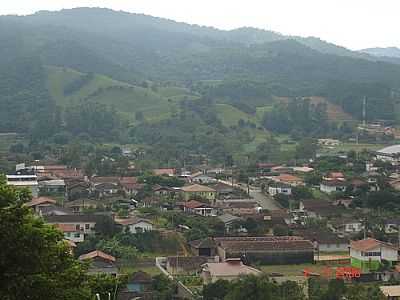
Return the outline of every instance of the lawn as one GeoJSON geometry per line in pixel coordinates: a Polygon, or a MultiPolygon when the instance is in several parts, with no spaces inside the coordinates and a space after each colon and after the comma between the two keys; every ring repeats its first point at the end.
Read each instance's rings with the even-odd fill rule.
{"type": "Polygon", "coordinates": [[[126,267],[121,267],[120,269],[120,273],[125,274],[131,274],[136,272],[141,271],[145,272],[153,276],[161,274],[161,271],[155,266],[145,267],[130,266],[126,267]]]}
{"type": "Polygon", "coordinates": [[[321,264],[299,264],[297,265],[280,265],[264,266],[258,267],[262,271],[268,274],[275,273],[281,274],[285,276],[300,276],[304,274],[304,270],[310,273],[314,273],[319,274],[322,276],[326,276],[329,274],[334,275],[336,271],[336,268],[341,267],[349,267],[349,264],[335,264],[331,265],[321,264]]]}
{"type": "Polygon", "coordinates": [[[346,153],[350,151],[353,151],[360,152],[364,150],[375,151],[383,148],[389,145],[387,144],[378,144],[358,143],[360,144],[354,143],[341,143],[341,144],[335,147],[324,147],[320,149],[319,153],[324,154],[336,154],[341,152],[346,153]]]}

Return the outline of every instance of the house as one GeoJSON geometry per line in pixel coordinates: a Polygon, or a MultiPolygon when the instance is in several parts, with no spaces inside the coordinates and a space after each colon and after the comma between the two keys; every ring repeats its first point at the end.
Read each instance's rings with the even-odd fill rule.
{"type": "Polygon", "coordinates": [[[305,239],[312,241],[314,245],[314,249],[315,249],[317,253],[326,252],[348,252],[349,248],[349,240],[343,237],[339,237],[330,231],[326,229],[320,228],[302,228],[296,229],[293,232],[294,235],[303,237],[305,239]]]}
{"type": "Polygon", "coordinates": [[[400,285],[395,285],[391,286],[381,286],[380,289],[383,295],[389,300],[396,300],[400,299],[400,285]]]}
{"type": "Polygon", "coordinates": [[[125,194],[126,195],[130,196],[134,196],[145,186],[142,184],[138,183],[138,179],[135,177],[121,177],[119,180],[119,184],[125,194]]]}
{"type": "Polygon", "coordinates": [[[176,172],[176,169],[170,168],[163,168],[159,169],[154,169],[153,172],[156,176],[171,176],[169,177],[175,176],[176,172]]]}
{"type": "Polygon", "coordinates": [[[346,189],[346,182],[342,180],[334,179],[330,179],[332,180],[323,180],[320,184],[320,191],[324,192],[328,194],[336,192],[344,192],[346,189]]]}
{"type": "Polygon", "coordinates": [[[253,215],[260,212],[261,208],[257,202],[249,200],[225,200],[227,201],[220,202],[218,203],[218,207],[222,210],[224,214],[228,213],[229,214],[240,216],[251,215],[253,215]]]}
{"type": "Polygon", "coordinates": [[[330,201],[326,200],[318,199],[309,199],[305,200],[301,200],[299,203],[299,211],[306,212],[307,216],[311,218],[316,218],[320,219],[337,215],[340,215],[340,208],[337,208],[339,207],[333,205],[330,201]]]}
{"type": "Polygon", "coordinates": [[[67,197],[70,201],[84,198],[88,198],[90,194],[90,183],[84,181],[78,180],[68,180],[70,181],[66,181],[66,191],[67,197]]]}
{"type": "Polygon", "coordinates": [[[153,191],[154,195],[161,197],[172,197],[174,196],[176,191],[173,188],[156,185],[156,186],[153,187],[153,191]]]}
{"type": "Polygon", "coordinates": [[[75,225],[69,224],[54,224],[54,226],[58,229],[64,234],[64,238],[75,243],[83,242],[84,240],[84,234],[82,230],[79,228],[78,230],[75,225]]]}
{"type": "Polygon", "coordinates": [[[304,183],[302,178],[289,174],[287,174],[283,173],[285,174],[281,174],[278,176],[273,176],[271,179],[275,182],[285,184],[291,186],[296,186],[303,185],[304,183]]]}
{"type": "Polygon", "coordinates": [[[185,201],[188,201],[195,198],[200,198],[208,200],[212,202],[214,202],[216,198],[216,192],[217,191],[212,188],[205,186],[197,184],[192,184],[194,185],[186,186],[182,187],[181,190],[185,201]]]}
{"type": "Polygon", "coordinates": [[[101,251],[97,250],[96,250],[89,253],[81,255],[78,259],[81,261],[90,261],[90,263],[88,271],[89,274],[107,274],[115,276],[119,275],[118,274],[118,270],[115,263],[116,263],[116,258],[101,251]]]}
{"type": "Polygon", "coordinates": [[[247,275],[261,275],[262,273],[261,271],[252,267],[243,264],[240,258],[234,258],[232,259],[228,259],[224,262],[212,262],[204,264],[201,276],[203,280],[204,284],[214,283],[219,280],[224,280],[231,281],[236,279],[240,276],[247,275]]]}
{"type": "Polygon", "coordinates": [[[36,198],[39,194],[39,188],[37,178],[37,176],[33,174],[34,175],[6,175],[6,184],[9,185],[13,186],[16,188],[23,188],[28,189],[31,193],[32,197],[36,198]]]}
{"type": "Polygon", "coordinates": [[[329,227],[335,232],[342,235],[347,235],[354,234],[358,233],[362,231],[364,227],[362,223],[362,221],[357,218],[353,217],[338,217],[338,218],[330,220],[328,224],[329,227]]]}
{"type": "Polygon", "coordinates": [[[292,188],[290,185],[283,183],[277,182],[279,183],[273,183],[268,186],[268,191],[269,195],[274,196],[278,194],[283,194],[289,196],[292,194],[292,188]]]}
{"type": "Polygon", "coordinates": [[[92,192],[99,197],[105,197],[114,196],[118,194],[120,190],[120,185],[112,182],[104,182],[102,183],[94,183],[92,186],[92,192]]]}
{"type": "Polygon", "coordinates": [[[229,214],[224,214],[217,217],[222,222],[224,223],[225,231],[227,233],[231,232],[234,229],[235,225],[242,221],[242,218],[229,214]]]}
{"type": "Polygon", "coordinates": [[[350,248],[351,266],[360,269],[364,272],[368,272],[375,271],[380,268],[384,260],[390,264],[390,265],[394,265],[399,259],[398,254],[399,248],[392,244],[384,242],[371,238],[366,238],[366,239],[355,241],[351,241],[350,248]]]}
{"type": "Polygon", "coordinates": [[[117,299],[120,300],[143,299],[148,299],[144,296],[151,293],[153,280],[150,274],[142,271],[138,271],[129,276],[126,281],[126,286],[119,290],[117,299]]]}
{"type": "Polygon", "coordinates": [[[131,217],[132,218],[124,219],[116,219],[115,222],[120,225],[122,225],[124,231],[128,231],[133,234],[138,233],[148,232],[153,230],[153,226],[152,222],[146,219],[141,218],[131,217]]]}
{"type": "Polygon", "coordinates": [[[184,212],[191,214],[194,214],[206,217],[210,217],[218,215],[217,214],[217,210],[212,206],[208,204],[204,203],[195,200],[191,200],[183,204],[183,208],[184,212]]]}
{"type": "Polygon", "coordinates": [[[255,262],[267,264],[289,264],[312,263],[314,260],[314,246],[312,242],[301,237],[291,236],[264,236],[260,237],[218,237],[213,239],[217,245],[217,252],[223,262],[224,260],[231,258],[242,258],[246,261],[255,263],[255,262]]]}
{"type": "Polygon", "coordinates": [[[217,181],[216,179],[212,177],[207,175],[207,174],[200,173],[193,176],[191,176],[191,181],[195,183],[202,184],[211,184],[216,182],[217,181]]]}
{"type": "Polygon", "coordinates": [[[69,215],[73,214],[73,211],[67,208],[58,206],[56,205],[47,205],[49,206],[44,206],[40,208],[38,214],[43,217],[48,216],[52,216],[69,215]]]}
{"type": "Polygon", "coordinates": [[[191,275],[195,274],[200,273],[203,264],[207,262],[209,258],[202,256],[174,256],[170,257],[167,257],[166,265],[166,269],[169,274],[174,275],[180,274],[191,275]]]}
{"type": "Polygon", "coordinates": [[[51,180],[43,180],[38,182],[39,192],[42,195],[64,195],[66,190],[66,188],[65,181],[61,179],[55,179],[51,180]]]}
{"type": "Polygon", "coordinates": [[[400,219],[398,218],[390,218],[385,220],[385,232],[386,234],[397,233],[400,227],[400,219]]]}
{"type": "Polygon", "coordinates": [[[32,200],[24,204],[28,207],[29,207],[34,210],[35,213],[40,214],[41,209],[48,206],[52,206],[52,205],[56,204],[56,200],[53,199],[48,197],[35,197],[37,198],[32,198],[32,200]]]}
{"type": "Polygon", "coordinates": [[[206,239],[201,239],[192,241],[189,243],[191,250],[194,254],[194,255],[199,256],[212,257],[216,255],[218,255],[217,254],[216,250],[217,246],[213,238],[204,238],[206,239]]]}
{"type": "Polygon", "coordinates": [[[99,215],[88,214],[86,215],[53,215],[44,217],[46,223],[51,224],[60,224],[71,225],[75,226],[76,230],[80,230],[85,234],[95,234],[95,227],[98,222],[101,222],[107,217],[99,215]]]}
{"type": "MultiPolygon", "coordinates": [[[[75,169],[61,169],[57,170],[51,170],[50,173],[54,176],[60,179],[67,180],[82,180],[84,179],[84,175],[82,171],[83,170],[75,169]]],[[[46,172],[46,167],[45,170],[46,172]]]]}
{"type": "Polygon", "coordinates": [[[219,197],[228,196],[234,192],[234,188],[230,185],[221,182],[217,182],[219,183],[216,183],[209,186],[215,190],[216,190],[218,198],[219,197]]]}

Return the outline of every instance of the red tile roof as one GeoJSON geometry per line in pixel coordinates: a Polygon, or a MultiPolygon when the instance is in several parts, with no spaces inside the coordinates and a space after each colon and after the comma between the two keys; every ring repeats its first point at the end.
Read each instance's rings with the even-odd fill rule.
{"type": "Polygon", "coordinates": [[[212,207],[208,204],[204,203],[194,200],[190,200],[190,201],[184,203],[184,207],[191,209],[193,209],[203,207],[212,207]]]}
{"type": "Polygon", "coordinates": [[[304,181],[299,177],[288,174],[282,174],[278,176],[277,175],[276,179],[282,182],[292,183],[295,182],[299,182],[304,181]]]}
{"type": "Polygon", "coordinates": [[[116,260],[116,258],[103,252],[99,250],[96,250],[89,253],[79,256],[79,260],[83,261],[84,260],[95,259],[93,258],[99,257],[103,259],[108,261],[115,262],[116,260]]]}
{"type": "Polygon", "coordinates": [[[163,168],[159,169],[154,169],[153,172],[155,175],[160,176],[165,175],[174,176],[176,172],[176,170],[172,168],[163,168]]]}
{"type": "Polygon", "coordinates": [[[361,251],[367,251],[382,246],[394,249],[399,249],[395,245],[384,242],[372,238],[368,238],[366,239],[355,241],[351,241],[350,245],[353,249],[361,251]]]}
{"type": "Polygon", "coordinates": [[[64,233],[67,232],[74,232],[81,231],[76,229],[75,225],[71,224],[54,224],[55,227],[64,233]]]}
{"type": "Polygon", "coordinates": [[[214,189],[207,186],[200,185],[198,184],[193,184],[195,185],[185,186],[180,189],[185,192],[215,192],[215,190],[214,189]]]}
{"type": "Polygon", "coordinates": [[[30,207],[42,204],[56,204],[56,200],[53,199],[48,197],[36,197],[38,198],[33,198],[31,201],[26,203],[26,206],[30,207]]]}

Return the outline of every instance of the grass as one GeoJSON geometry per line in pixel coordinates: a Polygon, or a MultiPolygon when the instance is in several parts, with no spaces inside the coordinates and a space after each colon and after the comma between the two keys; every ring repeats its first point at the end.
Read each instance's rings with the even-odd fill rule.
{"type": "Polygon", "coordinates": [[[227,127],[238,125],[239,120],[241,119],[245,121],[245,122],[249,121],[256,124],[257,125],[259,125],[257,118],[238,109],[228,104],[224,104],[220,103],[221,104],[216,104],[217,114],[218,118],[222,121],[223,125],[227,127]]]}
{"type": "Polygon", "coordinates": [[[337,267],[347,267],[350,265],[344,264],[335,264],[331,265],[319,264],[313,264],[309,264],[287,265],[282,265],[262,266],[258,268],[265,273],[277,273],[282,274],[285,276],[300,276],[304,274],[302,270],[307,270],[308,272],[321,274],[322,277],[329,272],[333,272],[331,273],[334,274],[337,267]]]}
{"type": "Polygon", "coordinates": [[[192,95],[188,89],[177,87],[158,87],[157,89],[145,88],[114,80],[106,76],[96,74],[93,79],[77,91],[70,95],[64,95],[64,90],[65,86],[85,75],[72,69],[48,66],[47,69],[48,88],[52,96],[60,106],[65,106],[69,104],[75,104],[84,99],[95,102],[114,106],[127,120],[134,121],[134,114],[139,111],[142,112],[147,121],[157,121],[169,118],[171,114],[179,111],[179,102],[185,99],[194,99],[197,95],[192,95]]]}
{"type": "Polygon", "coordinates": [[[341,143],[341,144],[335,147],[327,148],[329,147],[323,147],[319,152],[319,153],[326,154],[336,154],[342,152],[346,153],[350,151],[353,151],[360,152],[364,150],[376,151],[385,147],[389,145],[385,144],[378,144],[358,143],[360,144],[354,143],[341,143]]]}

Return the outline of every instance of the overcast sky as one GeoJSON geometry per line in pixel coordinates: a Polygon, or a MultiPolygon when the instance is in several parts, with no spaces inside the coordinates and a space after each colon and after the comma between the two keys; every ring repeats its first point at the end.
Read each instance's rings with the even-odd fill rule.
{"type": "Polygon", "coordinates": [[[249,26],[267,29],[291,35],[310,36],[315,36],[352,49],[381,46],[379,47],[395,46],[400,47],[400,0],[245,0],[105,0],[0,0],[0,14],[30,14],[40,10],[58,10],[63,8],[82,7],[104,7],[138,13],[143,13],[190,23],[217,27],[223,29],[231,29],[244,26],[249,26]]]}

